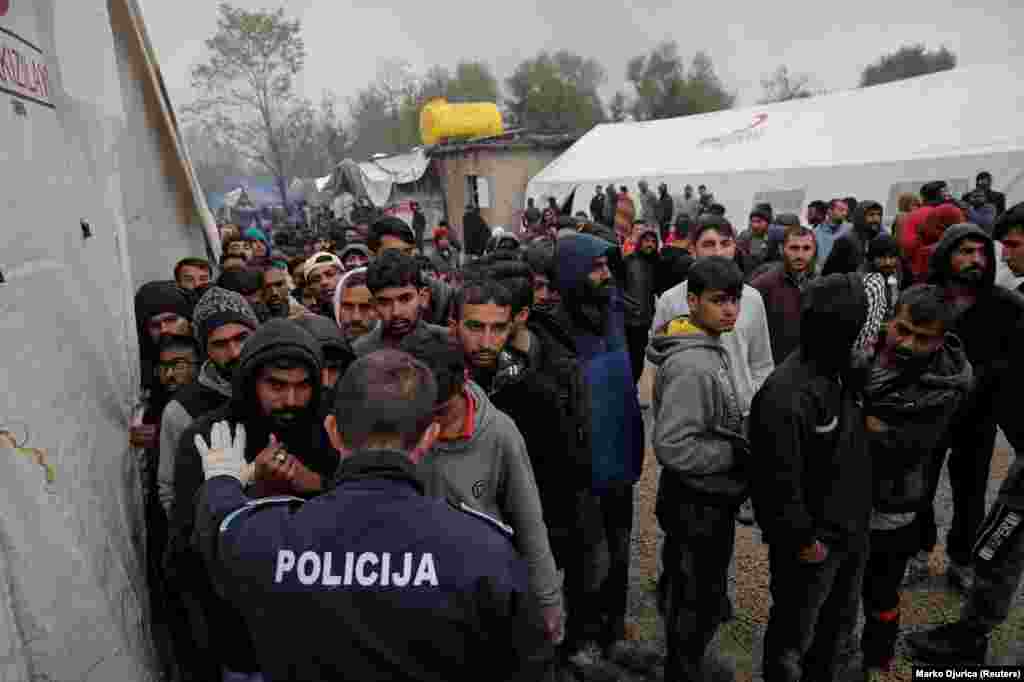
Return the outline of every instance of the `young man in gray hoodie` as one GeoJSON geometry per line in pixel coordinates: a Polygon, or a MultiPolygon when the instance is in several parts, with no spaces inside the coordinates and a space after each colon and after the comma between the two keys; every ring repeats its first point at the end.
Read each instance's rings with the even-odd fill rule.
{"type": "Polygon", "coordinates": [[[685,681],[705,679],[701,668],[705,650],[720,623],[729,617],[727,577],[734,545],[736,511],[747,495],[748,480],[745,469],[749,446],[744,434],[744,417],[721,336],[735,327],[743,291],[743,275],[738,266],[726,257],[715,256],[699,259],[690,270],[687,298],[689,314],[672,320],[651,342],[647,358],[658,367],[653,392],[654,418],[653,449],[662,467],[655,514],[666,535],[663,558],[664,571],[659,589],[667,633],[666,679],[685,681]]]}
{"type": "Polygon", "coordinates": [[[456,506],[485,517],[508,531],[529,569],[531,591],[539,602],[549,638],[557,643],[563,638],[563,617],[561,584],[552,552],[537,485],[523,437],[513,421],[493,405],[482,388],[466,378],[466,362],[462,347],[452,341],[433,337],[411,337],[402,342],[400,349],[427,365],[434,373],[439,388],[434,418],[441,428],[437,441],[420,461],[418,471],[428,495],[447,498],[456,506]]]}

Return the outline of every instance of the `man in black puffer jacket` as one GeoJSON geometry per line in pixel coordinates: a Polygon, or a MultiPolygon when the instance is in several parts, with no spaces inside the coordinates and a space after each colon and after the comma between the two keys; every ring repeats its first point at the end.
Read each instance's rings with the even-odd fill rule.
{"type": "Polygon", "coordinates": [[[338,457],[330,450],[320,411],[322,355],[315,339],[292,320],[273,319],[258,328],[246,342],[233,380],[232,399],[227,405],[196,420],[184,433],[179,444],[174,483],[175,499],[172,511],[170,562],[181,577],[195,587],[205,585],[207,596],[203,605],[211,632],[211,654],[217,656],[220,667],[248,676],[258,672],[258,663],[249,634],[240,613],[213,592],[212,582],[193,543],[196,494],[204,482],[203,463],[194,441],[197,434],[209,443],[211,427],[219,421],[245,425],[248,436],[245,461],[254,464],[254,482],[247,491],[251,498],[287,494],[311,497],[322,491],[338,467],[338,457]]]}
{"type": "Polygon", "coordinates": [[[864,263],[869,244],[881,233],[883,209],[880,203],[873,201],[863,201],[858,204],[853,220],[853,227],[848,233],[836,240],[823,266],[822,275],[841,273],[856,272],[864,263]]]}
{"type": "Polygon", "coordinates": [[[899,588],[908,562],[916,549],[919,532],[914,526],[915,513],[927,492],[932,451],[943,440],[952,416],[969,392],[973,372],[958,337],[945,331],[953,322],[952,310],[939,286],[917,285],[905,291],[882,338],[865,387],[865,409],[874,485],[869,558],[862,587],[865,621],[861,643],[865,670],[883,672],[891,670],[900,623],[899,588]]]}

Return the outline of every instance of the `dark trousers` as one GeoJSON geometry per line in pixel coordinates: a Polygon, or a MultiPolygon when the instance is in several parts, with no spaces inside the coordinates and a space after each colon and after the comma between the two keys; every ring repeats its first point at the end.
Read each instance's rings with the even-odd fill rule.
{"type": "Polygon", "coordinates": [[[600,498],[601,510],[608,544],[609,558],[609,569],[608,574],[601,588],[601,611],[605,624],[604,632],[601,638],[601,644],[607,646],[624,637],[624,627],[629,587],[629,573],[631,540],[633,519],[633,485],[620,485],[602,494],[600,498]]]}
{"type": "MultiPolygon", "coordinates": [[[[971,551],[981,524],[985,517],[985,501],[996,434],[996,424],[989,414],[982,414],[980,410],[974,410],[971,417],[959,420],[950,432],[948,466],[954,509],[953,519],[946,541],[946,552],[950,559],[959,564],[966,565],[970,563],[971,551]]],[[[921,531],[920,549],[931,551],[938,540],[933,500],[937,490],[947,446],[943,444],[933,454],[929,492],[919,516],[919,527],[921,531]]]]}
{"type": "Polygon", "coordinates": [[[707,647],[721,623],[728,619],[732,611],[728,595],[728,572],[734,548],[736,507],[731,505],[713,506],[683,503],[677,516],[662,526],[666,534],[663,549],[663,572],[658,586],[666,627],[667,656],[665,666],[665,678],[682,682],[703,680],[702,661],[707,647]]]}
{"type": "Polygon", "coordinates": [[[866,565],[861,593],[865,612],[865,624],[861,641],[865,666],[880,667],[887,665],[895,655],[895,645],[899,630],[899,590],[908,561],[913,554],[919,531],[915,522],[905,527],[891,530],[875,530],[871,532],[869,557],[866,565]]]}
{"type": "Polygon", "coordinates": [[[798,561],[795,547],[770,545],[770,588],[772,603],[764,644],[763,672],[765,682],[794,682],[838,679],[849,652],[850,641],[857,619],[862,580],[867,556],[867,537],[851,539],[843,545],[830,546],[829,556],[820,564],[808,564],[798,561]]]}
{"type": "Polygon", "coordinates": [[[648,327],[634,326],[626,326],[627,347],[629,353],[634,382],[638,384],[644,368],[645,353],[647,348],[649,331],[648,327]]]}

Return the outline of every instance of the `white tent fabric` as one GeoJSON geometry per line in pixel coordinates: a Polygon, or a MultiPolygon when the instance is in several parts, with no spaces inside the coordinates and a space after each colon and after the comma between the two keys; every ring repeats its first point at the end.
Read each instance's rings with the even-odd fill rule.
{"type": "Polygon", "coordinates": [[[0,444],[0,644],[0,681],[9,682],[36,680],[154,680],[146,598],[138,455],[127,447],[127,426],[138,397],[139,375],[133,296],[140,283],[168,278],[175,259],[203,254],[216,238],[215,227],[187,158],[135,0],[39,0],[10,3],[0,20],[3,45],[34,69],[22,88],[0,81],[0,172],[6,183],[0,234],[0,332],[7,361],[0,364],[0,429],[13,432],[19,445],[44,450],[55,475],[53,480],[3,438],[0,444]]]}
{"type": "Polygon", "coordinates": [[[530,181],[525,196],[541,199],[550,195],[563,200],[575,186],[581,188],[575,209],[584,210],[595,185],[613,183],[634,187],[643,178],[653,187],[665,181],[673,194],[681,192],[685,184],[705,184],[732,217],[744,216],[756,201],[770,201],[776,211],[799,211],[812,200],[851,195],[881,201],[892,216],[897,195],[934,179],[946,179],[954,190],[966,190],[981,169],[994,173],[994,188],[1007,193],[1009,202],[1024,200],[1024,130],[1016,117],[1024,108],[1024,63],[1015,61],[1004,64],[973,66],[878,86],[775,104],[647,122],[605,124],[595,127],[530,181]]]}
{"type": "Polygon", "coordinates": [[[370,161],[357,163],[349,158],[339,163],[330,177],[330,181],[323,188],[336,194],[347,191],[359,196],[366,196],[376,207],[385,206],[390,199],[394,185],[408,184],[419,180],[425,173],[430,161],[424,149],[417,148],[407,154],[377,157],[370,161]]]}

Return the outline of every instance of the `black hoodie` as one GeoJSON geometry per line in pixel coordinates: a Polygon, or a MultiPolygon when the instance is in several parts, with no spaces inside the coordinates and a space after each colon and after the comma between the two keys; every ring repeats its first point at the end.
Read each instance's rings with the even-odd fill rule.
{"type": "Polygon", "coordinates": [[[998,424],[1017,454],[1006,481],[1000,490],[999,501],[1017,509],[1024,509],[1024,458],[1018,454],[1024,452],[1024,423],[1019,414],[1020,388],[1024,383],[1024,296],[995,285],[995,251],[991,237],[980,228],[969,223],[949,227],[936,245],[930,260],[929,283],[947,287],[951,282],[951,253],[967,236],[985,243],[988,263],[983,279],[978,285],[976,302],[961,314],[952,330],[963,342],[965,351],[974,371],[975,383],[969,399],[959,418],[970,423],[974,419],[969,415],[975,410],[987,418],[994,412],[998,424]]]}
{"type": "Polygon", "coordinates": [[[869,242],[876,238],[880,233],[880,227],[868,225],[865,220],[865,214],[869,211],[883,212],[882,205],[874,201],[865,201],[859,203],[853,218],[853,228],[845,235],[836,240],[830,253],[823,266],[822,275],[855,272],[863,265],[869,242]]]}
{"type": "Polygon", "coordinates": [[[258,659],[255,655],[244,623],[237,612],[213,593],[209,578],[193,545],[195,498],[204,480],[202,461],[194,443],[195,436],[200,434],[208,444],[212,425],[225,419],[233,426],[242,422],[247,430],[245,460],[251,463],[267,445],[271,433],[275,433],[289,453],[326,482],[335,472],[339,461],[337,455],[329,446],[322,426],[320,410],[322,355],[315,338],[293,321],[276,319],[261,325],[246,342],[234,377],[233,397],[227,405],[196,420],[185,432],[180,443],[174,482],[175,489],[169,561],[175,575],[204,597],[206,616],[210,621],[214,639],[214,650],[222,655],[221,663],[232,670],[240,672],[255,672],[258,659]],[[309,404],[287,428],[279,428],[261,413],[255,391],[258,370],[272,361],[288,358],[306,366],[311,374],[313,393],[309,404]]]}
{"type": "Polygon", "coordinates": [[[871,469],[866,446],[863,416],[858,396],[841,377],[850,368],[852,348],[868,318],[868,299],[861,276],[850,274],[818,278],[805,288],[801,309],[801,349],[779,365],[754,398],[749,419],[749,435],[751,446],[751,492],[758,521],[766,541],[782,546],[795,553],[818,538],[827,544],[843,545],[867,535],[871,508],[871,469]]]}

